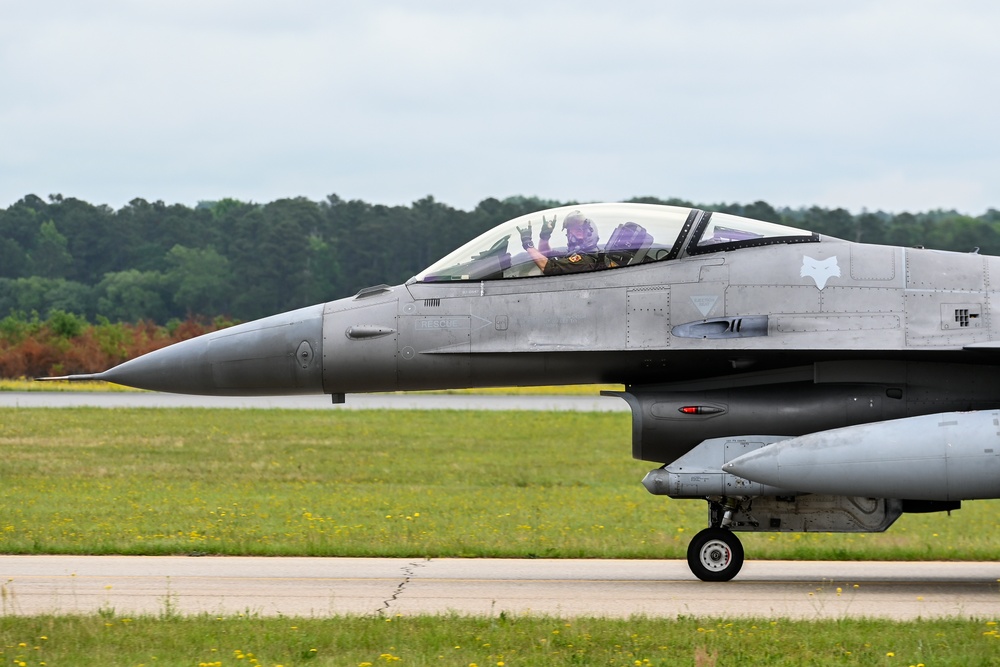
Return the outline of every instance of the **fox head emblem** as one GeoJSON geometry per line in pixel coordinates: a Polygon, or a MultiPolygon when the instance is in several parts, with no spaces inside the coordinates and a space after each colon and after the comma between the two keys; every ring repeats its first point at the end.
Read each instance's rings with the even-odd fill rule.
{"type": "Polygon", "coordinates": [[[829,278],[842,276],[836,255],[823,260],[818,260],[807,256],[803,256],[803,261],[800,273],[801,277],[809,277],[813,278],[819,290],[823,290],[829,278]]]}

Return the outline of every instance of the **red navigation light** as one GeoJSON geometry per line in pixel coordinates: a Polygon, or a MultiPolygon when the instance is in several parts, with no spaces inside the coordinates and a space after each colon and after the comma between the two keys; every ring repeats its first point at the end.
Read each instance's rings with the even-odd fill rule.
{"type": "Polygon", "coordinates": [[[679,412],[689,415],[700,415],[719,414],[725,412],[724,408],[716,406],[683,406],[678,409],[679,412]]]}

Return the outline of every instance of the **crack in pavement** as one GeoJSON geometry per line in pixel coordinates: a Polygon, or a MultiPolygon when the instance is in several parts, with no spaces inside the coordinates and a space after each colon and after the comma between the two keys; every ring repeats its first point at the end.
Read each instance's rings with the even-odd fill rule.
{"type": "Polygon", "coordinates": [[[414,577],[416,568],[424,567],[428,560],[407,563],[402,569],[403,578],[397,586],[392,595],[383,602],[383,606],[374,612],[379,616],[384,616],[390,609],[392,605],[402,594],[407,586],[414,577]]]}

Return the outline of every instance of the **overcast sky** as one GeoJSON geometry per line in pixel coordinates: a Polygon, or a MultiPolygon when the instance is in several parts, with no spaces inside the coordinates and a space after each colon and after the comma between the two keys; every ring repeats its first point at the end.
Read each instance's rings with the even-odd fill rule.
{"type": "Polygon", "coordinates": [[[524,194],[559,200],[600,201],[642,196],[679,197],[702,203],[766,201],[776,206],[810,206],[913,212],[942,208],[977,214],[1000,206],[1000,3],[991,0],[797,1],[515,1],[157,0],[0,0],[0,209],[29,194],[70,196],[119,208],[135,197],[189,205],[229,197],[261,203],[297,195],[319,200],[331,194],[383,204],[407,204],[428,195],[458,208],[471,209],[484,198],[524,194]]]}

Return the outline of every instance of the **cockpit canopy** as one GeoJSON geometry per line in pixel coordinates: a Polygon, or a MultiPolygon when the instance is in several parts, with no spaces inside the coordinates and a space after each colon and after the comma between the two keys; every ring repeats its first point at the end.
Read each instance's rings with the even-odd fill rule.
{"type": "Polygon", "coordinates": [[[540,256],[572,269],[574,262],[584,271],[618,268],[674,259],[684,256],[778,243],[814,242],[820,240],[816,234],[790,227],[728,214],[681,207],[623,203],[604,203],[567,206],[525,215],[497,226],[454,251],[413,278],[415,282],[474,281],[541,276],[540,256]],[[580,218],[587,220],[592,230],[591,240],[597,241],[581,251],[570,239],[570,230],[580,218]],[[546,243],[539,237],[544,223],[551,225],[554,218],[555,224],[546,243]],[[522,239],[529,229],[535,253],[522,248],[522,239]],[[582,254],[587,256],[586,261],[580,261],[582,254]]]}

